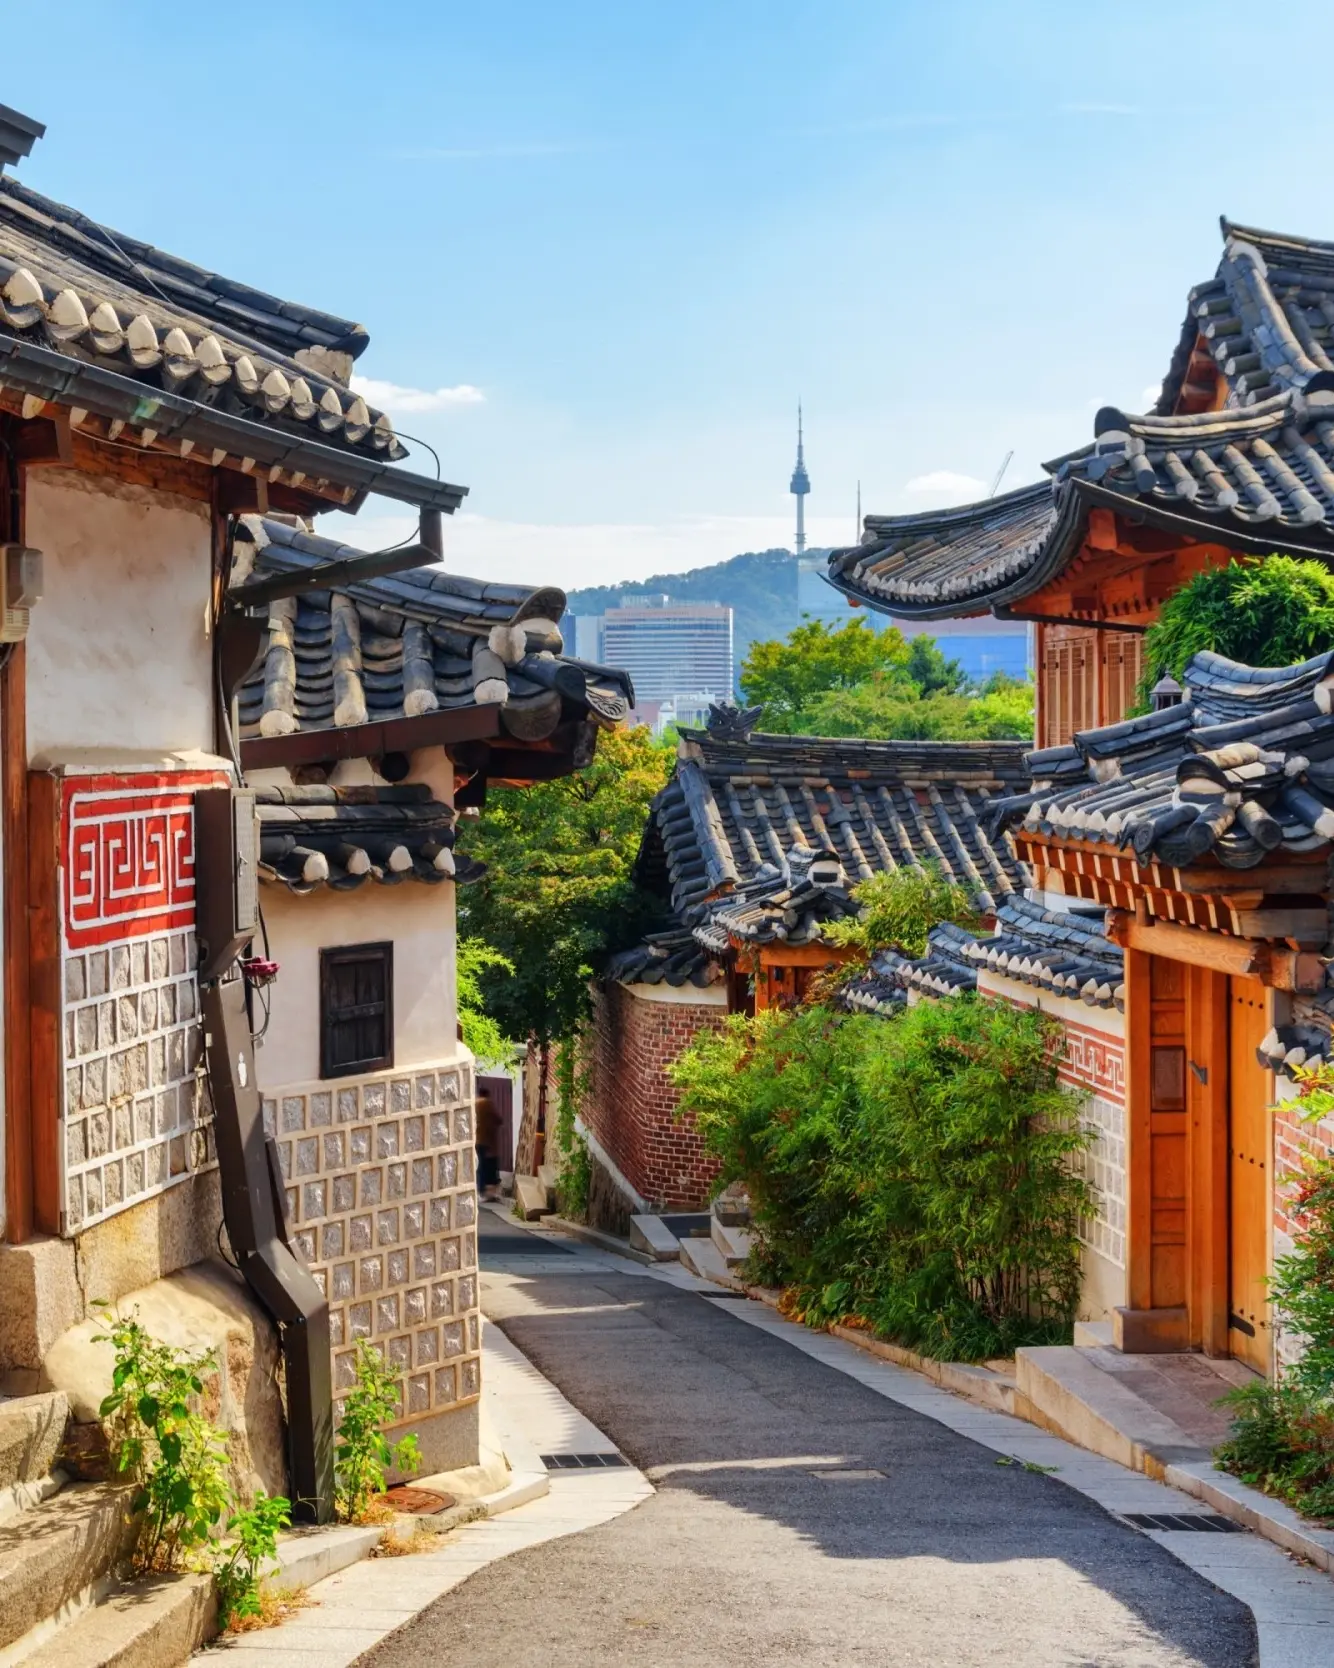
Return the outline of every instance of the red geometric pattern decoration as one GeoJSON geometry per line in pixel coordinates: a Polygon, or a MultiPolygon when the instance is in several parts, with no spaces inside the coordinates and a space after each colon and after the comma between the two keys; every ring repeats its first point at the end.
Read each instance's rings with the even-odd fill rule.
{"type": "Polygon", "coordinates": [[[193,789],[227,781],[218,771],[67,778],[63,784],[62,837],[65,941],[72,950],[193,926],[195,918],[195,848],[193,789]]]}

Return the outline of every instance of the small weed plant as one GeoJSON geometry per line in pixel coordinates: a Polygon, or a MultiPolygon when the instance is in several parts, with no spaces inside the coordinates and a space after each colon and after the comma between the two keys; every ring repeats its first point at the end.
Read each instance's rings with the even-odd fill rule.
{"type": "Polygon", "coordinates": [[[219,1621],[222,1628],[234,1630],[237,1621],[258,1617],[262,1614],[260,1571],[264,1563],[276,1557],[278,1534],[291,1523],[290,1503],[287,1498],[260,1493],[250,1508],[233,1513],[227,1523],[227,1533],[234,1538],[213,1569],[219,1596],[219,1621]]]}
{"type": "Polygon", "coordinates": [[[134,1316],[107,1315],[105,1338],[115,1350],[111,1392],[102,1402],[99,1415],[112,1423],[115,1469],[136,1485],[131,1508],[143,1518],[134,1565],[139,1573],[178,1569],[186,1555],[204,1547],[232,1501],[225,1473],[225,1435],[190,1404],[203,1393],[203,1376],[217,1371],[212,1350],[190,1354],[153,1338],[134,1316]]]}
{"type": "Polygon", "coordinates": [[[211,1570],[217,1582],[222,1623],[262,1613],[257,1570],[275,1552],[278,1532],[290,1523],[290,1504],[285,1497],[260,1495],[252,1507],[238,1510],[226,1475],[226,1436],[196,1406],[206,1379],[218,1371],[212,1350],[189,1353],[153,1337],[133,1312],[128,1318],[97,1302],[105,1328],[101,1336],[115,1350],[111,1391],[101,1402],[100,1415],[108,1423],[115,1469],[135,1485],[131,1508],[141,1519],[133,1561],[136,1574],[174,1571],[187,1566],[211,1570]],[[225,1519],[230,1541],[222,1541],[218,1525],[225,1519]]]}
{"type": "Polygon", "coordinates": [[[410,1434],[391,1446],[383,1429],[399,1416],[401,1396],[400,1376],[377,1349],[364,1338],[357,1341],[354,1386],[347,1392],[336,1445],[336,1492],[339,1515],[347,1522],[364,1522],[385,1485],[386,1472],[392,1467],[410,1471],[420,1464],[420,1453],[415,1436],[410,1434]]]}
{"type": "MultiPolygon", "coordinates": [[[[1249,1384],[1228,1396],[1233,1416],[1232,1434],[1216,1455],[1218,1465],[1310,1516],[1334,1521],[1334,1158],[1306,1156],[1289,1209],[1296,1226],[1294,1251],[1277,1259],[1269,1293],[1286,1328],[1302,1337],[1302,1356],[1284,1370],[1280,1382],[1249,1384]]],[[[1328,1118],[1334,1110],[1334,1070],[1324,1064],[1309,1072],[1299,1071],[1300,1097],[1288,1105],[1309,1123],[1328,1118]]]]}

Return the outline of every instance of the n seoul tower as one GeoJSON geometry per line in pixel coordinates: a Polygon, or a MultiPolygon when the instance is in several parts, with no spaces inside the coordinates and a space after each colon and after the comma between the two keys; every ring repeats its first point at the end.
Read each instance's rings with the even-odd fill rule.
{"type": "Polygon", "coordinates": [[[795,552],[799,559],[804,554],[806,547],[804,516],[804,500],[810,489],[810,480],[805,466],[803,440],[802,411],[800,401],[798,407],[798,438],[796,464],[791,478],[790,491],[796,498],[796,529],[795,552]]]}

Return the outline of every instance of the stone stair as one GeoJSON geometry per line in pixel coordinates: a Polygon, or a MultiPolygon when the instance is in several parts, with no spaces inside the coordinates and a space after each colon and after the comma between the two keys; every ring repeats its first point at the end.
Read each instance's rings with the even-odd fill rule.
{"type": "Polygon", "coordinates": [[[125,1486],[102,1483],[70,1484],[58,1466],[68,1418],[68,1404],[62,1392],[0,1400],[0,1668],[176,1668],[216,1631],[216,1605],[211,1576],[182,1575],[128,1583],[123,1578],[135,1535],[125,1486]]]}

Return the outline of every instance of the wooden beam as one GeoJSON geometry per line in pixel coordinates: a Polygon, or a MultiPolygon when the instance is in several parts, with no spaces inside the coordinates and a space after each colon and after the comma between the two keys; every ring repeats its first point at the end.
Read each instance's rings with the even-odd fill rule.
{"type": "Polygon", "coordinates": [[[1105,929],[1107,938],[1127,950],[1135,950],[1233,976],[1263,978],[1269,973],[1272,948],[1269,944],[1246,938],[1239,938],[1160,921],[1141,920],[1123,910],[1108,910],[1105,929]]]}
{"type": "Polygon", "coordinates": [[[848,960],[853,952],[834,946],[815,944],[794,946],[783,941],[762,945],[759,949],[759,964],[761,968],[768,969],[787,967],[807,967],[826,968],[840,965],[848,960]]]}
{"type": "Polygon", "coordinates": [[[376,758],[390,752],[410,752],[423,747],[490,738],[501,735],[501,707],[495,703],[434,711],[409,718],[392,719],[353,726],[296,732],[283,736],[247,738],[239,743],[244,769],[329,762],[344,758],[376,758]]]}

